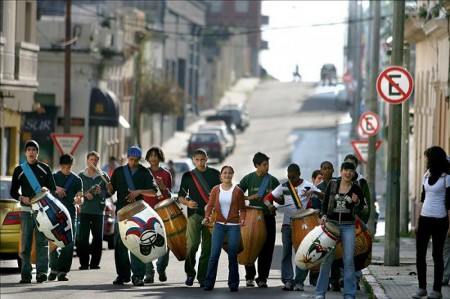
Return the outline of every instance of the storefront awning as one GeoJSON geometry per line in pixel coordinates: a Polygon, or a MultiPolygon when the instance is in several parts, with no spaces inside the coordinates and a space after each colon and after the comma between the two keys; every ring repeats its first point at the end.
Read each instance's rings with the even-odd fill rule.
{"type": "Polygon", "coordinates": [[[119,101],[113,92],[107,90],[103,90],[97,87],[93,87],[91,90],[90,101],[89,122],[89,126],[98,126],[117,127],[119,124],[119,101]]]}

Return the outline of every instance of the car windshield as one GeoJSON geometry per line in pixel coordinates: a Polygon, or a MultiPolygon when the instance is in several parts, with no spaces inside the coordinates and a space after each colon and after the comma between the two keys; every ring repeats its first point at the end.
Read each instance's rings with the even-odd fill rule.
{"type": "Polygon", "coordinates": [[[0,199],[6,199],[11,198],[10,193],[11,181],[1,180],[0,183],[0,199]]]}

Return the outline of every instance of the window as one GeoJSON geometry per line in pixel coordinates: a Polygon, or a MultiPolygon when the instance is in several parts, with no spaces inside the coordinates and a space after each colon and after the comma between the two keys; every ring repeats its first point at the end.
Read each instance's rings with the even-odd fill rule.
{"type": "Polygon", "coordinates": [[[237,0],[234,2],[235,10],[236,12],[245,13],[247,13],[249,9],[249,1],[247,0],[237,0]]]}
{"type": "Polygon", "coordinates": [[[25,5],[25,28],[25,34],[24,38],[26,42],[31,42],[31,38],[32,22],[32,3],[27,1],[25,5]]]}
{"type": "Polygon", "coordinates": [[[216,13],[221,11],[223,6],[223,1],[221,0],[212,0],[214,1],[210,1],[210,11],[216,13]]]}

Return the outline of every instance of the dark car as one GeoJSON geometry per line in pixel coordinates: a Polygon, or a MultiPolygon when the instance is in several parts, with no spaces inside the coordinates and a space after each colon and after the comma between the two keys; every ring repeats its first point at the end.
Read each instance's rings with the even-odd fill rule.
{"type": "Polygon", "coordinates": [[[227,116],[231,117],[232,120],[235,125],[240,131],[244,131],[250,124],[250,120],[248,112],[244,106],[234,105],[228,105],[220,108],[216,113],[216,115],[221,116],[227,116]]]}
{"type": "Polygon", "coordinates": [[[227,153],[227,149],[225,141],[220,137],[218,133],[214,132],[210,132],[206,133],[199,132],[197,133],[193,133],[190,138],[188,142],[187,151],[187,156],[192,157],[196,149],[201,148],[205,149],[208,155],[208,157],[219,160],[221,163],[225,158],[227,153]]]}

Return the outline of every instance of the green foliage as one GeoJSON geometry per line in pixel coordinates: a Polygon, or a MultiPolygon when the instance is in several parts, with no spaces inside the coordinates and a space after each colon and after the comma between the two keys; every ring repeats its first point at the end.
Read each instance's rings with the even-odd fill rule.
{"type": "Polygon", "coordinates": [[[180,111],[181,104],[183,101],[184,92],[175,84],[167,81],[162,81],[150,80],[150,83],[142,82],[140,89],[139,96],[140,101],[139,106],[141,112],[158,113],[164,115],[178,114],[180,111]]]}

